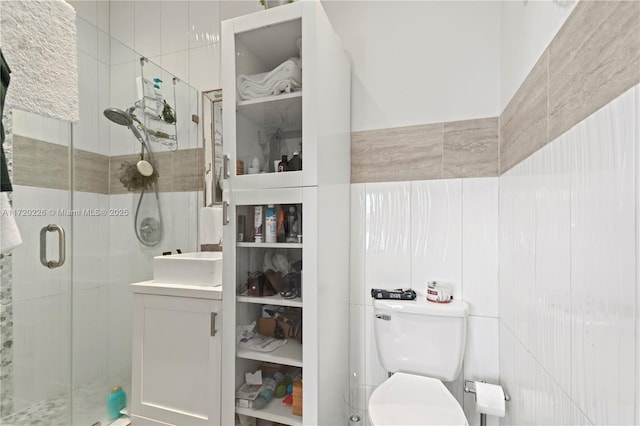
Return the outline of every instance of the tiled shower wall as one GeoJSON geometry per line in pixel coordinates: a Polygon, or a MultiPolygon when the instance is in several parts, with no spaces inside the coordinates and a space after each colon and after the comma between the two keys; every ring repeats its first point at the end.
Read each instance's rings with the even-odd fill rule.
{"type": "Polygon", "coordinates": [[[500,178],[500,367],[502,384],[512,395],[503,425],[537,424],[608,425],[637,425],[634,410],[637,374],[636,357],[637,282],[636,213],[637,192],[636,177],[638,140],[639,88],[633,88],[516,166],[500,178]]]}
{"type": "MultiPolygon", "coordinates": [[[[464,371],[457,382],[447,384],[464,408],[471,425],[479,423],[479,415],[474,412],[473,399],[463,395],[463,379],[487,381],[497,383],[499,378],[498,346],[498,178],[472,178],[381,183],[352,184],[351,217],[351,372],[351,405],[367,422],[366,405],[371,392],[387,378],[387,372],[381,365],[377,355],[373,330],[373,312],[370,288],[392,289],[402,287],[413,287],[421,297],[425,297],[427,280],[452,282],[455,298],[465,300],[470,306],[464,371]]],[[[494,418],[489,424],[497,424],[494,418]]]]}

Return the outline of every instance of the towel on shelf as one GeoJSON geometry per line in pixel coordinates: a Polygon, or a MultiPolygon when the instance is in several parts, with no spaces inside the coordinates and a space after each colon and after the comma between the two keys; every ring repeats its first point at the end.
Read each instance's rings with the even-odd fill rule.
{"type": "Polygon", "coordinates": [[[302,83],[302,79],[301,62],[299,58],[290,58],[270,72],[251,75],[240,74],[237,78],[237,86],[240,97],[245,100],[274,95],[284,92],[290,92],[301,87],[302,83]]]}
{"type": "Polygon", "coordinates": [[[15,221],[15,218],[11,211],[11,207],[7,192],[0,192],[0,251],[4,252],[14,248],[22,243],[22,239],[19,230],[15,221]]]}
{"type": "Polygon", "coordinates": [[[11,90],[7,94],[6,107],[22,110],[53,118],[76,123],[79,117],[78,60],[76,37],[75,11],[70,5],[61,0],[49,1],[0,1],[0,42],[7,60],[12,68],[11,90]]]}

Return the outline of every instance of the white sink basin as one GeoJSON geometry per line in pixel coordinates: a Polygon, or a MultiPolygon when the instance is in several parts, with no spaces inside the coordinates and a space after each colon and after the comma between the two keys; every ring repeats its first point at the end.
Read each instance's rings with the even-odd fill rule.
{"type": "Polygon", "coordinates": [[[222,252],[194,252],[163,256],[156,256],[153,260],[153,266],[154,282],[160,283],[177,284],[204,286],[217,286],[222,285],[222,252]]]}

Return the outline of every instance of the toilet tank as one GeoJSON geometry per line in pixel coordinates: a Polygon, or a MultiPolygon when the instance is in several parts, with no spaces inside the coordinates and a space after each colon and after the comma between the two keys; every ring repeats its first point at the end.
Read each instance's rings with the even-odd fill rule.
{"type": "Polygon", "coordinates": [[[422,298],[411,301],[373,300],[374,314],[374,329],[377,352],[383,366],[390,372],[402,372],[436,378],[445,381],[454,381],[460,373],[465,350],[468,306],[465,302],[456,300],[445,304],[431,302],[422,298]]]}

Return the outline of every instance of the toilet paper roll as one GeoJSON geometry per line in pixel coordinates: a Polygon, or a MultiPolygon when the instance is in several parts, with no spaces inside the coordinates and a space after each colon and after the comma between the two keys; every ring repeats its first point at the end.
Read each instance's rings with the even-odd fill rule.
{"type": "Polygon", "coordinates": [[[475,382],[476,398],[476,407],[478,412],[499,417],[504,417],[505,413],[505,398],[503,390],[501,386],[493,384],[479,382],[475,382]]]}
{"type": "Polygon", "coordinates": [[[215,206],[213,207],[205,207],[201,208],[200,212],[199,237],[201,245],[208,244],[220,244],[223,232],[222,217],[222,206],[215,206]]]}

